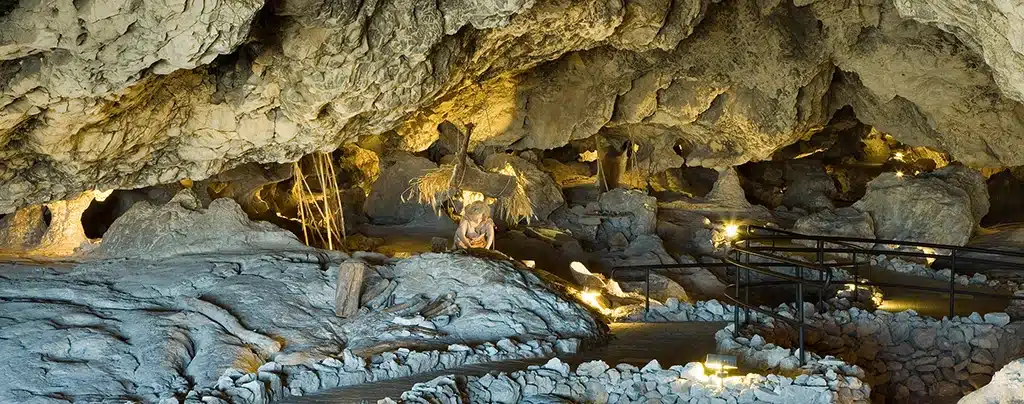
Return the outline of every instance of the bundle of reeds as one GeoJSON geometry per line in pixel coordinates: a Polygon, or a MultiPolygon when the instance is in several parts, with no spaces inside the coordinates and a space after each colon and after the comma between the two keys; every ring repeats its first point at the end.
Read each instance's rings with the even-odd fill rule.
{"type": "Polygon", "coordinates": [[[312,240],[329,249],[341,248],[346,237],[341,196],[342,189],[338,186],[336,169],[330,153],[317,153],[309,156],[293,164],[293,185],[291,189],[292,198],[297,202],[297,209],[305,243],[310,244],[312,240]],[[306,173],[303,167],[303,160],[312,168],[312,172],[306,173]],[[311,180],[315,180],[316,187],[310,185],[311,180]]]}

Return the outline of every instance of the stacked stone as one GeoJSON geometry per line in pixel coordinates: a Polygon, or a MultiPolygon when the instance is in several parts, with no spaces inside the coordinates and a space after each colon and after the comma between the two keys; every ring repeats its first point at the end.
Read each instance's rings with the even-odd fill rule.
{"type": "MultiPolygon", "coordinates": [[[[897,258],[889,258],[884,255],[880,255],[871,258],[871,262],[873,266],[897,272],[934,279],[945,280],[949,280],[951,273],[950,269],[935,270],[917,263],[910,262],[897,258]]],[[[1016,283],[1011,281],[1004,281],[988,280],[984,274],[976,273],[972,276],[956,275],[955,282],[960,285],[980,285],[1013,290],[1018,290],[1020,286],[1016,283]]]]}
{"type": "MultiPolygon", "coordinates": [[[[722,303],[714,299],[692,303],[682,302],[674,298],[669,298],[662,304],[652,299],[650,310],[646,315],[643,310],[632,311],[628,316],[615,320],[622,322],[710,322],[734,321],[734,306],[722,303]]],[[[856,306],[845,297],[837,297],[823,302],[824,308],[830,310],[846,310],[856,306]]],[[[795,318],[795,304],[784,304],[775,309],[761,305],[761,309],[774,310],[785,316],[795,318]]],[[[860,302],[870,302],[872,290],[865,287],[859,290],[860,302]]],[[[766,316],[760,315],[755,311],[750,310],[750,321],[763,321],[767,320],[766,316]]],[[[805,315],[810,317],[817,310],[812,304],[806,302],[805,315]]],[[[739,319],[745,322],[746,312],[741,308],[739,319]]],[[[852,292],[845,294],[852,296],[852,292]]]]}
{"type": "MultiPolygon", "coordinates": [[[[859,391],[867,391],[868,387],[854,377],[831,383],[805,375],[792,378],[782,376],[751,374],[720,379],[707,376],[701,363],[690,363],[684,366],[673,366],[665,370],[655,359],[641,369],[625,363],[612,367],[602,361],[594,361],[581,364],[574,373],[568,365],[555,358],[542,366],[531,366],[529,370],[466,378],[465,389],[459,389],[452,376],[443,376],[429,382],[419,384],[401,396],[403,402],[430,402],[461,403],[465,397],[470,402],[512,403],[529,402],[587,402],[610,403],[654,402],[667,403],[705,402],[762,403],[805,403],[868,402],[844,399],[839,390],[830,385],[857,386],[859,391]]],[[[389,398],[378,403],[392,403],[389,398]]]]}
{"type": "MultiPolygon", "coordinates": [[[[968,317],[937,320],[919,316],[911,310],[895,314],[883,311],[870,312],[853,308],[809,315],[808,321],[825,332],[808,329],[806,340],[808,350],[820,353],[832,353],[842,356],[847,362],[858,364],[870,373],[865,380],[873,386],[877,394],[892,398],[957,397],[987,384],[995,369],[1024,353],[1019,343],[1021,323],[1010,324],[1010,317],[1004,313],[989,313],[983,316],[975,313],[968,317]]],[[[758,331],[777,343],[795,346],[797,339],[796,331],[789,327],[762,328],[758,331]]]]}
{"type": "MultiPolygon", "coordinates": [[[[732,324],[715,334],[718,352],[737,356],[744,367],[772,372],[792,373],[797,371],[802,372],[795,380],[798,385],[817,387],[824,387],[835,393],[835,398],[842,402],[870,402],[871,388],[869,384],[864,382],[865,372],[861,368],[830,356],[822,357],[814,352],[805,352],[806,366],[800,366],[799,350],[787,348],[768,341],[760,335],[754,335],[750,337],[734,337],[732,324]]],[[[768,318],[765,323],[771,324],[774,320],[768,318]]],[[[789,340],[781,342],[789,345],[789,340]]],[[[769,375],[769,378],[779,376],[769,375]]]]}
{"type": "Polygon", "coordinates": [[[369,362],[346,349],[340,358],[331,357],[306,365],[285,365],[275,362],[267,362],[252,373],[245,373],[233,368],[226,370],[213,389],[188,392],[185,402],[189,404],[217,404],[221,403],[248,404],[265,404],[290,396],[301,396],[325,389],[411,376],[420,373],[449,369],[466,365],[498,361],[550,357],[556,354],[575,354],[581,342],[577,339],[539,340],[519,342],[503,338],[495,344],[488,342],[474,347],[458,344],[450,345],[446,351],[414,351],[404,348],[371,356],[369,362]]]}

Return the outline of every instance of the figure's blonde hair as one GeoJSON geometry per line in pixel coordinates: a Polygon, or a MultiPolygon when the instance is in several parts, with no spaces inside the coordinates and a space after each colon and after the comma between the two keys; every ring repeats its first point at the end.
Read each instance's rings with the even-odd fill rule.
{"type": "Polygon", "coordinates": [[[468,218],[474,218],[478,217],[484,219],[490,218],[491,214],[491,210],[489,206],[483,201],[476,201],[471,203],[464,208],[463,217],[468,218]]]}

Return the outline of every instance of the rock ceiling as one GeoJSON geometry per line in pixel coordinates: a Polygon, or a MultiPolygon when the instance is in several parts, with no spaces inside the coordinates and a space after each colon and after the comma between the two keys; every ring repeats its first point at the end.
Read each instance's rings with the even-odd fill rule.
{"type": "Polygon", "coordinates": [[[362,135],[386,134],[396,147],[422,151],[436,139],[438,122],[475,123],[474,147],[551,148],[601,133],[630,137],[651,148],[661,169],[683,164],[721,167],[769,157],[772,152],[822,128],[836,109],[851,105],[860,120],[911,144],[945,150],[962,162],[979,167],[1024,166],[1024,8],[1011,2],[992,0],[796,0],[726,0],[714,3],[700,0],[335,0],[225,1],[25,0],[0,2],[0,213],[31,203],[66,198],[84,189],[132,188],[190,178],[201,179],[246,162],[287,162],[314,151],[329,151],[362,135]],[[683,158],[672,151],[679,144],[683,158]]]}

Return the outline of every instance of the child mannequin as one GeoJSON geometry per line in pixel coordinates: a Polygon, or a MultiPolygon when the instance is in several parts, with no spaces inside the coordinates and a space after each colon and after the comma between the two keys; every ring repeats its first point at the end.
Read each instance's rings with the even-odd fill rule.
{"type": "Polygon", "coordinates": [[[477,248],[492,249],[494,242],[494,224],[491,218],[490,208],[484,201],[476,201],[465,207],[464,211],[463,218],[456,231],[455,240],[455,246],[458,248],[477,248]]]}

